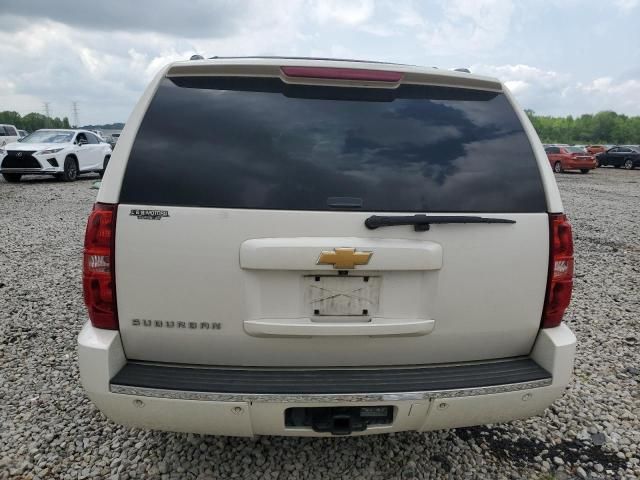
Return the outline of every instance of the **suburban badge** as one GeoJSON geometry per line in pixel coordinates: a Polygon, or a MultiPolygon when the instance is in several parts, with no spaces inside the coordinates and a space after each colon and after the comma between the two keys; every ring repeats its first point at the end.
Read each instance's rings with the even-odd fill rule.
{"type": "Polygon", "coordinates": [[[182,329],[199,330],[221,330],[222,324],[218,322],[204,322],[182,321],[169,321],[145,319],[139,319],[132,319],[131,326],[138,327],[164,328],[180,330],[182,329]]]}

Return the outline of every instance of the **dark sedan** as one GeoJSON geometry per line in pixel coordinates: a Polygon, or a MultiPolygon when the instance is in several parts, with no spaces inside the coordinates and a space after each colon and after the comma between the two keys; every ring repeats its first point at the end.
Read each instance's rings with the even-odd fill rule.
{"type": "Polygon", "coordinates": [[[602,153],[596,155],[599,166],[613,166],[616,168],[624,167],[626,169],[632,169],[636,167],[640,167],[640,147],[636,146],[616,146],[602,153]]]}

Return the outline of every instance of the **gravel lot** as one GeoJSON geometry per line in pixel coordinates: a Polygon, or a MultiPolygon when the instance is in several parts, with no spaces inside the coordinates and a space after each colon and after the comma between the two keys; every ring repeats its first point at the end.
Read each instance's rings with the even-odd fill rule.
{"type": "Polygon", "coordinates": [[[579,339],[575,377],[568,393],[541,417],[505,424],[419,434],[415,433],[373,437],[322,439],[290,439],[278,437],[243,439],[143,431],[116,426],[95,409],[84,394],[78,380],[76,337],[85,319],[80,282],[81,251],[85,222],[97,190],[90,189],[94,176],[69,184],[32,176],[16,186],[0,181],[0,478],[249,478],[264,479],[339,478],[349,479],[474,478],[506,479],[511,478],[640,478],[640,221],[640,171],[600,169],[587,175],[567,174],[557,176],[566,208],[574,226],[577,254],[575,292],[567,320],[579,339]]]}

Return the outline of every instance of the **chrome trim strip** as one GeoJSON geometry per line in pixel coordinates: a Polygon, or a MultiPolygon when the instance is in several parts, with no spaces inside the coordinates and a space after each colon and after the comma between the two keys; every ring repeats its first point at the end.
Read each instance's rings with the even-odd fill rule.
{"type": "Polygon", "coordinates": [[[552,382],[552,378],[512,384],[465,389],[388,393],[321,394],[266,394],[195,392],[127,386],[110,384],[110,393],[137,396],[163,398],[179,400],[190,400],[228,402],[297,403],[307,403],[320,402],[339,403],[362,402],[378,402],[414,400],[427,400],[439,398],[450,398],[476,396],[510,392],[550,386],[552,382]]]}

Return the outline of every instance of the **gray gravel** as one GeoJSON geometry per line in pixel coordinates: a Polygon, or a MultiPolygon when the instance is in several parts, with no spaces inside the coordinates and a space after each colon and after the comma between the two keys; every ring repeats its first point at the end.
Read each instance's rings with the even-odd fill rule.
{"type": "Polygon", "coordinates": [[[154,432],[124,428],[111,423],[93,407],[79,386],[75,338],[85,318],[80,283],[80,262],[85,222],[96,192],[90,189],[94,176],[69,184],[31,177],[16,185],[0,182],[0,478],[244,478],[267,479],[336,478],[350,479],[471,478],[509,479],[514,478],[640,478],[640,329],[640,221],[640,171],[624,171],[602,168],[587,175],[567,174],[556,176],[576,235],[577,262],[574,298],[567,320],[579,338],[576,374],[568,393],[541,417],[513,423],[419,434],[413,433],[359,438],[303,439],[272,437],[243,439],[154,432]]]}

